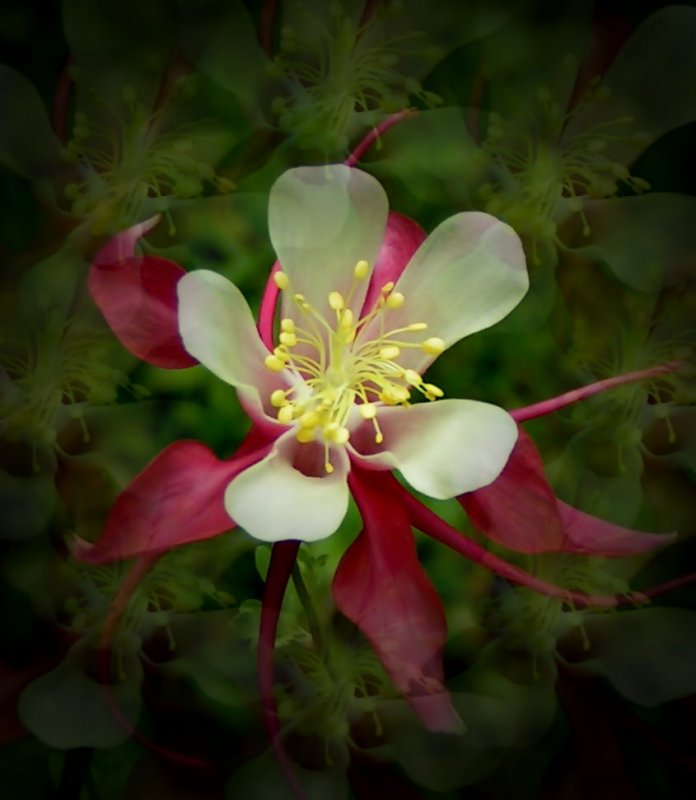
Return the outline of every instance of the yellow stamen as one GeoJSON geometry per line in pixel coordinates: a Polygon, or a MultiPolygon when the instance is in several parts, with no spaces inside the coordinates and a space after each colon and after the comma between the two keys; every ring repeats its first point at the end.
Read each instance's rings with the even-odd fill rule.
{"type": "Polygon", "coordinates": [[[333,310],[340,311],[345,307],[345,302],[343,297],[340,293],[336,291],[331,291],[328,297],[328,301],[330,306],[333,310]]]}
{"type": "Polygon", "coordinates": [[[274,274],[274,281],[278,289],[282,290],[287,289],[290,283],[290,280],[287,274],[281,271],[279,271],[274,274]]]}
{"type": "Polygon", "coordinates": [[[264,360],[265,367],[272,371],[277,372],[282,371],[285,367],[284,361],[279,358],[275,355],[268,355],[264,360]]]}
{"type": "Polygon", "coordinates": [[[355,279],[359,280],[363,280],[367,277],[369,270],[369,266],[368,262],[364,260],[361,260],[356,263],[354,270],[354,275],[355,279]]]}
{"type": "Polygon", "coordinates": [[[308,443],[314,440],[315,432],[316,428],[307,428],[299,427],[295,435],[298,442],[303,443],[308,443]]]}
{"type": "Polygon", "coordinates": [[[405,303],[405,298],[403,294],[399,292],[393,292],[386,298],[386,306],[390,309],[396,309],[401,307],[405,303]]]}
{"type": "Polygon", "coordinates": [[[438,337],[432,337],[421,343],[421,348],[427,355],[439,355],[444,351],[446,346],[444,340],[438,337]]]}
{"type": "Polygon", "coordinates": [[[280,408],[286,405],[287,401],[285,391],[281,389],[276,389],[278,390],[273,391],[270,397],[270,401],[272,406],[276,408],[280,408]]]}
{"type": "Polygon", "coordinates": [[[387,360],[393,360],[399,356],[400,352],[400,348],[396,346],[386,346],[380,349],[379,354],[380,358],[387,360]]]}
{"type": "Polygon", "coordinates": [[[364,403],[359,406],[359,412],[361,416],[364,420],[369,420],[375,418],[377,414],[377,410],[375,405],[371,403],[364,403]]]}
{"type": "Polygon", "coordinates": [[[434,337],[422,341],[419,337],[410,335],[428,329],[427,322],[417,322],[389,329],[385,324],[390,310],[401,308],[405,302],[403,294],[393,291],[394,281],[387,282],[381,288],[379,299],[365,315],[358,320],[350,306],[359,281],[369,275],[368,262],[358,262],[354,269],[354,281],[347,295],[335,290],[327,293],[328,304],[336,316],[332,321],[307,301],[303,294],[294,293],[295,313],[281,320],[278,346],[265,359],[266,366],[273,371],[288,370],[295,380],[294,388],[277,389],[270,394],[271,405],[278,409],[277,418],[280,423],[295,426],[294,435],[299,443],[322,442],[325,450],[324,464],[327,474],[334,471],[329,455],[331,446],[344,446],[351,436],[347,424],[355,404],[362,419],[373,423],[377,445],[385,440],[377,418],[380,405],[409,407],[413,388],[430,401],[443,396],[442,390],[431,384],[425,384],[417,370],[404,368],[397,362],[403,350],[413,349],[437,356],[445,347],[444,340],[434,337]],[[368,327],[374,334],[366,341],[364,334],[368,327]]]}
{"type": "Polygon", "coordinates": [[[280,408],[277,414],[277,420],[283,424],[290,424],[293,420],[295,410],[293,405],[289,404],[280,408]]]}
{"type": "Polygon", "coordinates": [[[279,338],[281,344],[288,347],[294,347],[297,343],[297,338],[295,334],[281,331],[279,338]]]}
{"type": "Polygon", "coordinates": [[[414,370],[410,369],[406,369],[403,373],[403,377],[407,382],[413,386],[418,386],[422,383],[422,379],[420,375],[414,370]]]}

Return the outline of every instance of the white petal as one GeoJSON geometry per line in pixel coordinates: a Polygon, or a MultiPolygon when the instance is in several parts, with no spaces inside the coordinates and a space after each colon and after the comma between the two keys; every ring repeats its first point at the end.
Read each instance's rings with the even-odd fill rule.
{"type": "Polygon", "coordinates": [[[205,269],[187,273],[178,283],[179,317],[179,330],[186,350],[222,380],[236,387],[241,397],[258,409],[269,408],[269,398],[274,389],[290,386],[287,373],[273,373],[264,366],[264,359],[269,353],[258,335],[252,314],[242,294],[236,286],[220,274],[205,269]]]}
{"type": "MultiPolygon", "coordinates": [[[[528,291],[529,282],[523,249],[519,238],[511,227],[492,216],[478,212],[465,212],[447,219],[435,229],[417,251],[394,288],[405,296],[405,303],[398,309],[387,312],[385,328],[390,330],[417,322],[428,323],[426,334],[410,335],[413,341],[428,337],[440,337],[448,347],[464,337],[493,325],[507,315],[520,301],[528,291]]],[[[433,359],[419,350],[404,350],[398,360],[401,365],[422,372],[433,359]]],[[[379,336],[380,319],[367,326],[355,345],[379,336]]]]}
{"type": "Polygon", "coordinates": [[[305,541],[315,541],[328,537],[337,530],[347,511],[349,496],[347,481],[349,462],[344,447],[332,448],[330,459],[335,471],[329,475],[323,468],[323,448],[315,444],[301,444],[296,441],[294,431],[290,431],[277,440],[269,455],[237,476],[229,485],[225,494],[225,507],[230,516],[254,538],[272,542],[293,539],[305,541]]]}
{"type": "MultiPolygon", "coordinates": [[[[293,293],[301,293],[323,315],[333,319],[327,300],[329,292],[338,291],[346,297],[353,283],[353,270],[358,261],[365,260],[373,267],[385,231],[388,209],[386,194],[376,179],[362,171],[342,165],[330,165],[321,167],[304,167],[292,169],[280,176],[271,189],[269,203],[269,227],[270,237],[283,271],[290,277],[290,288],[283,294],[282,315],[295,316],[296,307],[291,298],[293,293]]],[[[368,282],[366,278],[357,285],[351,305],[354,311],[360,310],[368,282]]]]}
{"type": "Polygon", "coordinates": [[[381,445],[374,444],[374,430],[369,423],[363,423],[351,436],[351,444],[367,466],[398,469],[411,486],[432,498],[447,499],[484,487],[495,480],[504,468],[517,438],[517,425],[507,412],[497,406],[473,400],[444,399],[430,403],[417,404],[408,408],[398,407],[380,408],[377,418],[385,439],[381,445]]]}

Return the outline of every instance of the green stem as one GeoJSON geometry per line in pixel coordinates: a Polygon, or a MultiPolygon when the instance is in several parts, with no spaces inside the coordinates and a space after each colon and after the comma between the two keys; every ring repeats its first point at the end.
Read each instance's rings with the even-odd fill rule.
{"type": "Polygon", "coordinates": [[[318,649],[323,649],[323,636],[320,623],[310,596],[300,570],[299,566],[296,561],[293,567],[292,572],[292,579],[307,619],[309,630],[318,649]]]}

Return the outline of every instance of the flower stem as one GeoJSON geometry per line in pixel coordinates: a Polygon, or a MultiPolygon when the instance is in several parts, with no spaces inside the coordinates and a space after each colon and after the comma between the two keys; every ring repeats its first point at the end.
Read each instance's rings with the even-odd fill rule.
{"type": "Polygon", "coordinates": [[[297,553],[300,545],[300,541],[283,541],[274,544],[266,580],[262,604],[258,651],[258,675],[262,705],[263,723],[269,736],[278,763],[295,796],[300,800],[305,800],[306,796],[293,770],[282,743],[280,727],[274,693],[274,668],[273,655],[280,612],[287,585],[296,563],[297,553]]]}
{"type": "Polygon", "coordinates": [[[308,627],[317,649],[321,650],[323,646],[323,637],[320,623],[310,596],[300,570],[299,566],[296,562],[292,570],[292,580],[300,600],[307,619],[308,627]]]}
{"type": "Polygon", "coordinates": [[[664,364],[628,373],[599,381],[535,404],[510,411],[510,415],[518,422],[524,422],[556,411],[578,401],[583,400],[593,395],[623,384],[642,380],[677,371],[684,367],[684,361],[673,361],[664,364]]]}
{"type": "Polygon", "coordinates": [[[369,131],[368,133],[343,163],[347,166],[354,167],[365,153],[380,136],[403,119],[415,116],[418,112],[414,109],[405,109],[391,115],[384,120],[377,126],[369,131]]]}

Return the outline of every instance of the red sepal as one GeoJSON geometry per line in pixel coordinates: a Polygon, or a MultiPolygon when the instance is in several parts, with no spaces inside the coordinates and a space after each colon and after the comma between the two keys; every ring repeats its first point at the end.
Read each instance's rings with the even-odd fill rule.
{"type": "Polygon", "coordinates": [[[193,366],[198,363],[184,348],[178,329],[178,313],[177,284],[186,271],[179,265],[159,257],[135,255],[135,243],[155,223],[150,220],[116,235],[99,251],[93,261],[89,272],[88,285],[92,297],[117,337],[126,348],[139,358],[159,367],[177,369],[193,366]]]}
{"type": "Polygon", "coordinates": [[[349,481],[364,522],[363,530],[341,559],[333,581],[333,595],[340,611],[360,628],[370,641],[395,684],[430,729],[445,732],[462,731],[462,723],[445,688],[441,657],[446,638],[446,623],[443,609],[437,594],[419,563],[408,515],[377,472],[367,474],[353,468],[349,481]]]}
{"type": "Polygon", "coordinates": [[[623,527],[593,516],[565,504],[556,497],[544,474],[542,460],[531,438],[520,428],[519,436],[508,462],[500,476],[490,486],[462,495],[458,499],[475,527],[493,541],[518,552],[533,553],[557,551],[606,557],[618,557],[647,552],[657,547],[669,544],[674,540],[674,534],[657,534],[638,531],[623,527]]]}
{"type": "Polygon", "coordinates": [[[235,476],[265,455],[270,445],[221,461],[204,445],[194,441],[180,441],[171,445],[154,458],[118,497],[107,518],[101,538],[92,545],[79,540],[74,548],[75,555],[81,560],[92,563],[102,563],[147,554],[161,553],[180,545],[209,538],[233,528],[235,524],[225,510],[223,500],[226,487],[235,476]]]}
{"type": "Polygon", "coordinates": [[[481,489],[459,496],[458,499],[475,527],[495,542],[518,552],[533,553],[562,550],[564,543],[564,534],[555,495],[546,478],[541,458],[531,438],[520,428],[519,435],[505,468],[493,483],[481,489]]]}

